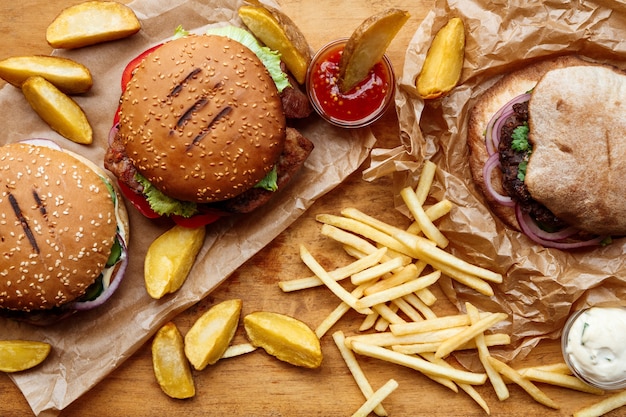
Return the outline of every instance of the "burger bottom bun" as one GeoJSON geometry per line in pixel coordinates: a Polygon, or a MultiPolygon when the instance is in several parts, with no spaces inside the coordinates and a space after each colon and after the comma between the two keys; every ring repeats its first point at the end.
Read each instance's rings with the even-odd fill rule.
{"type": "MultiPolygon", "coordinates": [[[[496,112],[512,99],[533,89],[541,78],[550,70],[577,65],[589,65],[588,62],[574,56],[563,56],[537,62],[503,76],[496,83],[477,98],[469,114],[467,143],[469,152],[469,164],[474,181],[480,188],[492,212],[510,228],[521,231],[520,227],[516,219],[515,210],[511,207],[505,206],[497,202],[489,193],[483,175],[483,168],[489,156],[485,144],[485,133],[488,123],[496,112]]],[[[501,176],[495,169],[491,183],[498,192],[505,194],[502,185],[501,176]]]]}
{"type": "Polygon", "coordinates": [[[605,66],[577,66],[550,71],[542,78],[534,89],[529,105],[529,138],[534,148],[528,163],[525,183],[533,198],[540,202],[560,218],[586,232],[601,235],[626,235],[626,135],[626,74],[614,68],[605,66]]]}

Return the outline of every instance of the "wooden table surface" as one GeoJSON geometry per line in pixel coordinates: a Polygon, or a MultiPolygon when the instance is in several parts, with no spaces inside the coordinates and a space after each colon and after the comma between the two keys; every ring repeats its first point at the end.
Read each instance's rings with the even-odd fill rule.
{"type": "MultiPolygon", "coordinates": [[[[278,361],[260,351],[223,361],[200,372],[194,372],[197,394],[192,400],[173,400],[162,393],[154,378],[149,342],[104,380],[64,410],[62,416],[236,416],[348,416],[358,409],[363,399],[329,335],[321,339],[325,360],[318,370],[300,369],[278,361]]],[[[337,300],[323,288],[288,294],[281,293],[277,285],[278,280],[307,276],[307,271],[298,258],[298,245],[304,241],[325,266],[339,265],[339,250],[319,236],[319,225],[314,219],[317,213],[338,213],[342,207],[353,206],[399,226],[407,221],[393,209],[391,179],[383,179],[370,183],[363,181],[359,170],[317,203],[267,247],[246,263],[207,298],[174,319],[183,334],[198,316],[215,302],[236,297],[243,300],[243,314],[257,310],[271,310],[296,316],[314,327],[336,306],[337,300]]],[[[279,0],[283,10],[299,25],[314,49],[335,38],[348,36],[355,27],[373,13],[392,6],[408,10],[412,17],[389,47],[388,54],[399,75],[402,69],[406,47],[420,23],[433,5],[433,0],[348,0],[279,0]]],[[[465,394],[456,394],[413,371],[371,359],[359,359],[375,390],[392,377],[400,383],[399,388],[383,403],[391,416],[481,416],[486,414],[465,394]]],[[[51,52],[45,40],[45,28],[61,9],[80,0],[29,0],[13,1],[3,0],[0,4],[0,59],[9,56],[51,52]]],[[[598,397],[546,386],[544,391],[561,405],[561,410],[552,410],[537,404],[522,390],[512,385],[509,400],[499,402],[489,386],[477,388],[487,401],[493,416],[566,416],[582,406],[596,401],[598,397]]],[[[0,416],[25,416],[33,414],[22,394],[5,375],[0,375],[0,416]]],[[[378,138],[377,146],[387,148],[399,145],[396,113],[391,111],[372,128],[378,138]]],[[[561,358],[558,342],[542,342],[529,356],[513,366],[555,362],[561,358]]],[[[361,320],[356,314],[348,314],[333,328],[353,333],[361,320]]],[[[235,337],[235,342],[245,341],[241,327],[235,337]]],[[[445,310],[451,308],[442,302],[436,307],[445,310]]],[[[619,410],[610,415],[622,415],[619,410]]]]}

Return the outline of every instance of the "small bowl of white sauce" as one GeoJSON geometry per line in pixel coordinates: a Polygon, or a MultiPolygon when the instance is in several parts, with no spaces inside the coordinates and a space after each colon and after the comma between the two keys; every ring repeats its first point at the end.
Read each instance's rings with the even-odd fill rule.
{"type": "Polygon", "coordinates": [[[592,307],[577,311],[567,321],[562,334],[562,350],[565,361],[575,376],[588,384],[604,390],[614,390],[626,388],[626,307],[592,307]]]}

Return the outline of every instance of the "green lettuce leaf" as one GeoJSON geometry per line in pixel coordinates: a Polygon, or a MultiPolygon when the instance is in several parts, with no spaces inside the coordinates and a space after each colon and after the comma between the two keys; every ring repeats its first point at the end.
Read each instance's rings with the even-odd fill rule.
{"type": "Polygon", "coordinates": [[[182,201],[167,196],[155,187],[144,177],[138,173],[136,173],[135,177],[137,181],[141,183],[144,188],[143,193],[151,207],[158,215],[179,215],[185,217],[190,217],[197,213],[197,203],[182,201]]]}
{"type": "Polygon", "coordinates": [[[261,181],[254,186],[254,188],[262,188],[273,192],[278,189],[277,180],[277,169],[275,165],[261,181]]]}
{"type": "Polygon", "coordinates": [[[263,63],[268,70],[277,87],[278,91],[281,92],[286,88],[290,86],[287,76],[280,67],[281,61],[279,53],[261,45],[253,35],[244,29],[233,26],[225,26],[223,27],[209,28],[205,34],[222,36],[230,38],[242,44],[252,50],[263,63]]]}

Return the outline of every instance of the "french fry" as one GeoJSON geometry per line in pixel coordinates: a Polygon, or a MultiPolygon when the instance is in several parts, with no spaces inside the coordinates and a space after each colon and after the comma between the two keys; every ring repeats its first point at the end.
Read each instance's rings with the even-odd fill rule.
{"type": "MultiPolygon", "coordinates": [[[[499,400],[503,401],[508,398],[510,394],[508,389],[500,374],[492,366],[487,359],[490,355],[485,339],[484,333],[477,334],[474,339],[480,360],[494,389],[499,400]]],[[[466,303],[467,316],[469,316],[471,324],[475,324],[479,322],[480,318],[480,314],[477,308],[470,303],[466,303]]]]}
{"type": "Polygon", "coordinates": [[[448,240],[430,220],[426,214],[416,194],[411,187],[406,187],[399,192],[401,196],[415,220],[418,224],[422,232],[431,240],[437,243],[437,246],[444,248],[448,246],[449,242],[448,240]]]}
{"type": "Polygon", "coordinates": [[[349,348],[351,343],[356,341],[357,342],[386,347],[394,345],[400,345],[422,343],[429,343],[436,342],[441,343],[447,339],[459,333],[463,329],[459,328],[447,328],[428,332],[411,334],[400,336],[396,336],[389,332],[383,332],[349,336],[346,338],[346,342],[349,348]]]}
{"type": "Polygon", "coordinates": [[[626,405],[626,391],[622,391],[615,394],[613,394],[598,402],[589,406],[583,408],[573,413],[573,417],[599,417],[609,412],[626,405]]]}
{"type": "Polygon", "coordinates": [[[527,367],[516,369],[522,375],[531,370],[537,370],[555,373],[559,373],[567,375],[571,375],[571,371],[565,362],[557,362],[557,363],[527,367]]]}
{"type": "Polygon", "coordinates": [[[494,324],[507,318],[507,314],[503,313],[493,313],[488,316],[480,319],[480,320],[466,328],[451,338],[443,342],[439,349],[435,353],[436,357],[442,358],[447,356],[459,346],[467,342],[486,330],[494,324]]]}
{"type": "MultiPolygon", "coordinates": [[[[411,354],[421,354],[425,352],[436,352],[442,342],[428,342],[426,343],[421,343],[397,345],[390,345],[391,349],[400,353],[411,354]]],[[[488,347],[493,346],[499,346],[511,344],[510,336],[508,334],[500,333],[492,334],[485,335],[485,342],[488,347]]],[[[475,340],[471,340],[466,343],[458,347],[456,350],[464,350],[475,349],[477,348],[475,340]]]]}
{"type": "Polygon", "coordinates": [[[383,360],[413,369],[428,374],[451,379],[458,383],[466,383],[472,385],[479,385],[485,383],[486,379],[486,374],[482,373],[477,373],[450,368],[434,364],[419,357],[401,354],[380,346],[369,345],[358,341],[352,341],[352,349],[357,353],[366,356],[383,360]]]}
{"type": "Polygon", "coordinates": [[[426,264],[421,262],[416,263],[411,263],[405,266],[390,277],[375,283],[366,290],[365,295],[370,295],[396,286],[412,280],[416,279],[426,266],[426,264]]]}
{"type": "MultiPolygon", "coordinates": [[[[337,281],[347,278],[364,270],[379,263],[387,251],[387,248],[383,247],[343,267],[328,272],[331,277],[337,281]]],[[[288,292],[316,287],[324,285],[322,281],[316,276],[286,281],[280,281],[278,284],[283,292],[288,292]]]]}
{"type": "Polygon", "coordinates": [[[379,317],[387,322],[384,324],[376,325],[375,328],[378,331],[385,331],[388,327],[391,322],[397,324],[402,323],[406,323],[406,321],[396,314],[398,308],[394,306],[390,307],[385,304],[377,304],[370,307],[381,316],[379,317]]]}
{"type": "Polygon", "coordinates": [[[391,236],[399,231],[404,229],[388,224],[364,213],[356,208],[346,208],[341,210],[341,214],[345,217],[358,221],[374,228],[391,236]]]}
{"type": "MultiPolygon", "coordinates": [[[[458,386],[464,391],[488,414],[490,414],[490,410],[487,403],[477,390],[471,385],[463,383],[459,383],[458,386]]],[[[424,353],[422,356],[427,360],[440,365],[444,366],[453,367],[443,359],[438,359],[434,357],[434,354],[430,353],[424,353]]]]}
{"type": "MultiPolygon", "coordinates": [[[[366,399],[372,398],[374,391],[362,370],[357,360],[352,351],[345,346],[345,337],[343,331],[337,331],[332,334],[333,339],[339,351],[354,379],[357,385],[366,399]]],[[[381,404],[378,404],[373,410],[376,415],[381,416],[388,416],[387,412],[381,404]]]]}
{"type": "Polygon", "coordinates": [[[359,332],[364,332],[373,328],[374,328],[380,316],[377,312],[374,311],[373,313],[366,316],[361,324],[359,328],[359,332]]]}
{"type": "Polygon", "coordinates": [[[417,310],[412,306],[403,298],[397,298],[391,301],[394,305],[408,317],[414,321],[420,321],[424,320],[417,310]]]}
{"type": "Polygon", "coordinates": [[[444,274],[458,282],[466,286],[475,290],[480,293],[489,297],[494,295],[493,289],[489,283],[482,278],[470,274],[465,271],[456,268],[434,259],[424,256],[421,258],[434,268],[441,271],[444,274]]]}
{"type": "Polygon", "coordinates": [[[405,300],[419,311],[426,319],[435,318],[437,317],[435,313],[430,308],[428,304],[415,294],[409,294],[403,297],[404,301],[405,300]]]}
{"type": "Polygon", "coordinates": [[[412,250],[412,255],[419,260],[423,257],[436,260],[445,265],[448,265],[491,282],[502,283],[502,275],[492,271],[467,262],[445,251],[432,245],[429,241],[422,237],[412,235],[406,231],[394,236],[401,242],[412,250]]]}
{"type": "Polygon", "coordinates": [[[407,247],[397,239],[375,228],[356,220],[328,214],[320,214],[315,217],[320,222],[357,234],[396,251],[406,255],[412,256],[412,250],[407,247]]]}
{"type": "Polygon", "coordinates": [[[357,300],[355,306],[359,309],[370,307],[374,305],[384,303],[389,301],[406,295],[427,287],[431,285],[437,281],[441,274],[440,271],[436,271],[429,274],[389,289],[369,295],[357,300]]]}
{"type": "MultiPolygon", "coordinates": [[[[321,234],[347,246],[355,249],[364,254],[370,254],[376,251],[377,247],[361,237],[330,224],[323,224],[321,230],[321,234]]],[[[382,259],[389,260],[384,258],[382,259]]]]}
{"type": "MultiPolygon", "coordinates": [[[[315,330],[316,335],[320,338],[337,322],[350,310],[350,306],[342,301],[317,327],[315,330]]],[[[363,291],[371,284],[366,283],[355,288],[351,293],[354,297],[359,298],[363,295],[363,291]]]]}
{"type": "Polygon", "coordinates": [[[334,280],[315,259],[303,245],[300,245],[300,255],[302,260],[324,283],[335,295],[355,310],[362,314],[368,314],[372,312],[369,308],[360,308],[356,306],[357,298],[355,297],[334,280]]]}
{"type": "Polygon", "coordinates": [[[351,275],[351,282],[355,285],[359,285],[365,282],[375,279],[379,278],[384,275],[404,266],[405,266],[404,260],[401,258],[394,258],[390,260],[373,266],[351,275]]]}
{"type": "Polygon", "coordinates": [[[400,385],[393,379],[391,379],[386,383],[373,394],[351,417],[367,417],[376,407],[380,405],[382,401],[396,389],[400,385]]]}
{"type": "Polygon", "coordinates": [[[516,371],[506,364],[491,356],[486,357],[495,370],[515,383],[527,392],[533,399],[541,404],[554,409],[558,409],[560,407],[555,402],[529,380],[523,377],[516,371]]]}
{"type": "Polygon", "coordinates": [[[425,202],[432,186],[436,172],[437,167],[436,164],[429,160],[426,160],[423,165],[415,192],[419,205],[423,205],[425,202]]]}
{"type": "MultiPolygon", "coordinates": [[[[401,335],[424,332],[453,327],[468,327],[471,323],[470,317],[466,314],[460,314],[458,315],[454,315],[444,316],[418,322],[414,322],[399,324],[395,324],[390,327],[391,332],[396,335],[401,335]]],[[[486,313],[481,316],[486,318],[490,313],[486,313]]]]}
{"type": "MultiPolygon", "coordinates": [[[[452,204],[448,199],[444,199],[425,209],[426,214],[430,220],[432,222],[444,216],[450,212],[452,208],[452,204]]],[[[417,235],[421,234],[421,229],[418,223],[415,221],[405,230],[409,233],[417,235]]]]}
{"type": "MultiPolygon", "coordinates": [[[[451,379],[427,374],[423,374],[426,376],[436,382],[452,390],[453,392],[458,393],[458,385],[453,381],[451,379]]],[[[443,360],[438,360],[432,355],[421,355],[424,359],[430,362],[441,366],[445,366],[450,367],[448,363],[443,360]]]]}
{"type": "Polygon", "coordinates": [[[539,382],[562,387],[583,392],[599,395],[604,394],[604,390],[588,385],[576,377],[575,376],[535,369],[526,369],[523,373],[518,371],[523,377],[535,382],[539,382]]]}

